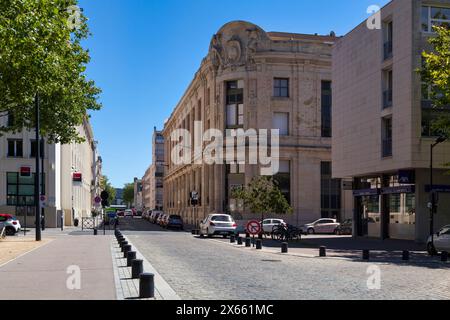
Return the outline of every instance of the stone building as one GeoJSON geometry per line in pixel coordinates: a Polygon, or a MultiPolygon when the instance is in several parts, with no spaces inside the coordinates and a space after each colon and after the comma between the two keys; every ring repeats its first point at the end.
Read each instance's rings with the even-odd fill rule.
{"type": "Polygon", "coordinates": [[[165,163],[164,165],[164,138],[161,131],[158,131],[155,126],[152,141],[152,163],[142,179],[143,189],[143,199],[145,208],[151,210],[163,210],[163,180],[165,163]]]}
{"type": "MultiPolygon", "coordinates": [[[[243,209],[240,203],[231,197],[231,189],[248,184],[254,176],[260,175],[262,166],[258,164],[217,163],[209,165],[203,161],[195,161],[191,164],[176,164],[171,161],[172,153],[180,141],[172,141],[171,134],[177,129],[186,129],[193,134],[195,121],[202,121],[202,130],[217,129],[225,136],[229,129],[280,129],[279,172],[273,177],[279,182],[280,188],[294,209],[293,215],[285,216],[286,220],[297,225],[323,217],[335,217],[342,220],[347,214],[340,180],[332,180],[331,172],[331,49],[337,38],[332,34],[326,36],[272,32],[266,32],[252,23],[241,21],[234,21],[223,26],[212,38],[209,51],[186,91],[166,123],[164,128],[166,173],[164,179],[164,207],[166,212],[182,215],[187,223],[198,222],[209,213],[231,213],[239,220],[254,216],[243,209]],[[199,207],[193,208],[190,204],[189,193],[196,190],[200,196],[199,207]]],[[[193,160],[198,160],[199,154],[190,153],[193,160]]]]}
{"type": "MultiPolygon", "coordinates": [[[[85,143],[64,145],[58,144],[40,143],[41,152],[43,159],[43,176],[42,189],[45,196],[44,207],[45,222],[47,227],[55,227],[59,225],[61,215],[64,215],[64,222],[66,226],[73,225],[75,218],[90,217],[93,209],[93,200],[99,189],[99,178],[97,174],[101,174],[101,162],[98,157],[92,129],[87,118],[82,125],[77,128],[79,135],[85,139],[85,143]]],[[[34,208],[35,203],[34,194],[34,182],[35,162],[37,144],[35,140],[35,132],[26,130],[13,134],[6,134],[0,138],[0,212],[15,214],[24,225],[26,215],[28,227],[33,227],[35,219],[34,208]],[[29,171],[29,175],[23,173],[29,171]]],[[[0,120],[6,127],[11,118],[5,117],[0,120]]]]}
{"type": "MultiPolygon", "coordinates": [[[[338,40],[333,51],[333,177],[354,179],[355,235],[367,237],[403,239],[425,241],[430,232],[430,211],[428,207],[430,196],[430,145],[436,141],[437,135],[430,126],[431,120],[450,110],[434,110],[429,97],[429,87],[423,85],[417,70],[422,64],[421,52],[425,49],[429,49],[428,38],[433,35],[431,26],[438,24],[450,25],[450,0],[421,1],[393,0],[382,9],[379,15],[379,28],[368,28],[365,20],[348,34],[338,40]]],[[[436,145],[434,149],[434,181],[440,194],[434,229],[435,230],[450,222],[450,177],[444,173],[448,170],[443,164],[450,162],[450,143],[436,145]]]]}

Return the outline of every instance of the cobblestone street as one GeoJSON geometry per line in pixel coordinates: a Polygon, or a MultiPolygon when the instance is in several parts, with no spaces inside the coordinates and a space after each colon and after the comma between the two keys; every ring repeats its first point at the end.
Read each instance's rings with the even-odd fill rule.
{"type": "Polygon", "coordinates": [[[182,299],[269,299],[273,300],[296,299],[367,299],[371,300],[394,299],[450,299],[450,270],[446,264],[402,264],[365,262],[334,259],[325,259],[290,256],[266,252],[258,252],[254,249],[232,246],[226,242],[213,239],[203,239],[197,238],[188,233],[167,231],[140,219],[122,219],[120,227],[131,241],[150,262],[182,299]],[[367,284],[369,278],[368,267],[375,265],[381,270],[381,290],[369,290],[367,284]]]}

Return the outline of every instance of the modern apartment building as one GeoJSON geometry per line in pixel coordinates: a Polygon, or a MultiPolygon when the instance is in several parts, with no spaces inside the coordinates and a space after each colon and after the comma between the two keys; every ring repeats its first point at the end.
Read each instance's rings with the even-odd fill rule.
{"type": "MultiPolygon", "coordinates": [[[[102,174],[92,130],[87,118],[78,129],[80,136],[84,137],[86,141],[81,144],[68,144],[68,145],[40,143],[41,152],[43,159],[43,170],[42,189],[45,196],[44,207],[45,222],[47,227],[55,227],[59,225],[61,215],[63,215],[65,226],[73,225],[74,219],[91,216],[95,194],[99,189],[99,179],[98,174],[102,174]]],[[[24,131],[14,134],[6,134],[0,138],[0,212],[17,215],[23,225],[26,217],[28,227],[34,227],[35,218],[34,207],[35,203],[34,192],[34,180],[36,149],[38,145],[34,139],[35,135],[34,131],[24,131]]],[[[2,125],[7,125],[8,118],[1,118],[2,125]]]]}
{"type": "MultiPolygon", "coordinates": [[[[179,142],[171,140],[171,134],[177,129],[189,130],[194,146],[194,127],[197,120],[202,122],[201,131],[216,129],[226,136],[234,129],[280,129],[279,171],[274,177],[278,182],[282,192],[294,209],[294,214],[282,218],[294,224],[299,224],[323,217],[335,217],[341,220],[352,212],[345,212],[345,205],[340,179],[331,179],[331,49],[337,38],[332,34],[324,36],[275,32],[266,32],[250,22],[235,21],[225,25],[213,36],[208,54],[203,60],[191,83],[165,125],[164,129],[166,173],[164,179],[164,208],[166,212],[182,215],[186,222],[194,224],[210,213],[232,213],[237,220],[252,217],[232,195],[233,188],[246,185],[256,176],[260,175],[262,166],[257,164],[231,162],[208,164],[203,161],[190,164],[176,164],[171,161],[172,152],[179,142]],[[199,205],[194,209],[190,204],[189,194],[195,190],[200,196],[199,205]]],[[[199,155],[191,150],[192,159],[197,160],[199,155]]],[[[351,194],[346,203],[351,204],[351,194]]]]}
{"type": "Polygon", "coordinates": [[[158,131],[155,126],[152,141],[152,163],[146,172],[142,180],[143,182],[143,191],[144,205],[146,209],[155,210],[163,210],[164,203],[163,202],[163,181],[165,164],[164,153],[164,139],[162,131],[158,131]]]}
{"type": "MultiPolygon", "coordinates": [[[[422,66],[421,52],[425,49],[430,49],[426,39],[433,35],[431,26],[438,24],[450,24],[450,0],[445,0],[394,0],[381,9],[380,29],[368,28],[367,23],[363,22],[348,34],[336,42],[333,51],[333,136],[332,169],[334,178],[353,179],[355,236],[425,241],[429,234],[430,224],[430,210],[428,206],[430,199],[430,147],[436,140],[437,136],[430,126],[431,120],[439,116],[439,111],[433,110],[429,95],[429,88],[422,85],[420,76],[416,70],[422,66]]],[[[450,162],[450,143],[444,143],[434,147],[434,182],[440,192],[438,212],[435,216],[435,230],[450,222],[450,176],[445,174],[448,169],[443,164],[450,162]]]]}

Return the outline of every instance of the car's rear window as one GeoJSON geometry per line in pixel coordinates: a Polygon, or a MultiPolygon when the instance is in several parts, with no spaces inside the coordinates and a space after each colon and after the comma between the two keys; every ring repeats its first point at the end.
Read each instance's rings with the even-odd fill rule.
{"type": "Polygon", "coordinates": [[[231,222],[232,220],[230,216],[226,216],[224,215],[222,216],[214,216],[210,219],[213,221],[226,222],[231,222]]]}
{"type": "Polygon", "coordinates": [[[181,216],[177,215],[171,215],[170,218],[173,219],[181,219],[181,216]]]}

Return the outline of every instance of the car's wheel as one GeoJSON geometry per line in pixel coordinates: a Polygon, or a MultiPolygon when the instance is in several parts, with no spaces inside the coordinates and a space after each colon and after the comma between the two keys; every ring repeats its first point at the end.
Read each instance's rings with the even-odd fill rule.
{"type": "Polygon", "coordinates": [[[429,242],[431,243],[428,243],[427,248],[427,252],[428,250],[429,255],[434,256],[438,254],[438,253],[435,248],[433,244],[434,243],[429,242]]]}
{"type": "Polygon", "coordinates": [[[315,232],[313,228],[309,228],[307,231],[307,233],[311,235],[314,234],[315,234],[315,232]]]}
{"type": "Polygon", "coordinates": [[[4,231],[6,231],[6,235],[9,236],[14,236],[16,232],[14,228],[10,227],[9,227],[4,231]]]}

